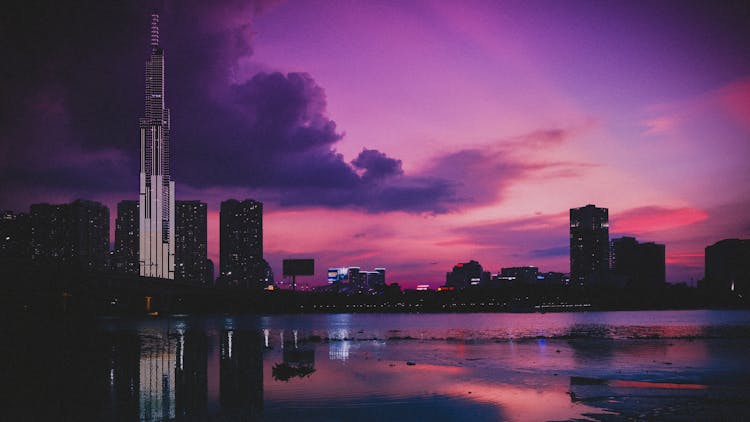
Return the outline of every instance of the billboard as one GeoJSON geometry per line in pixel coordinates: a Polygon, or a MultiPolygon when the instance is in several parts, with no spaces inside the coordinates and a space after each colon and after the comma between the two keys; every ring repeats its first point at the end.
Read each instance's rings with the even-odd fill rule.
{"type": "Polygon", "coordinates": [[[314,259],[283,259],[283,276],[310,276],[314,275],[314,259]]]}

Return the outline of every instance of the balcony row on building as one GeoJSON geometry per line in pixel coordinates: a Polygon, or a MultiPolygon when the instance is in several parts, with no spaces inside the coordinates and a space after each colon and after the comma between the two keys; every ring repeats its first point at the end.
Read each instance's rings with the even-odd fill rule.
{"type": "MultiPolygon", "coordinates": [[[[25,266],[67,268],[85,271],[111,271],[138,276],[141,264],[139,254],[140,237],[139,218],[139,201],[125,200],[118,203],[114,231],[115,237],[113,247],[110,252],[110,216],[108,207],[100,203],[86,200],[77,200],[66,204],[32,204],[28,213],[15,213],[6,211],[0,212],[0,262],[5,267],[21,268],[25,266]]],[[[214,263],[208,257],[207,224],[207,204],[200,201],[175,201],[175,248],[174,279],[181,282],[211,286],[215,282],[224,286],[255,288],[273,284],[273,274],[268,264],[263,258],[263,203],[253,200],[228,200],[221,203],[220,220],[220,276],[214,281],[214,263]]]]}

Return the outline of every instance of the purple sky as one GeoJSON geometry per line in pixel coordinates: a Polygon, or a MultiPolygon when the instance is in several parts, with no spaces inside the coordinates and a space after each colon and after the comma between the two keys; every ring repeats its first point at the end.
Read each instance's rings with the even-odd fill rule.
{"type": "Polygon", "coordinates": [[[389,283],[439,285],[455,262],[476,259],[494,273],[504,266],[537,265],[543,270],[568,271],[568,209],[593,203],[610,209],[611,237],[626,235],[666,244],[668,281],[686,281],[703,277],[703,248],[727,237],[750,237],[750,7],[744,2],[497,2],[367,2],[137,1],[114,5],[93,1],[67,5],[31,1],[0,16],[2,87],[0,98],[0,208],[24,211],[34,202],[65,202],[81,197],[105,202],[113,213],[120,199],[136,199],[138,186],[138,118],[142,114],[143,77],[150,11],[159,9],[167,69],[166,100],[172,111],[173,170],[178,199],[200,199],[209,203],[209,256],[218,262],[218,205],[223,199],[252,197],[265,202],[265,255],[278,274],[282,257],[316,257],[317,276],[309,282],[323,282],[327,266],[387,267],[389,283]]]}

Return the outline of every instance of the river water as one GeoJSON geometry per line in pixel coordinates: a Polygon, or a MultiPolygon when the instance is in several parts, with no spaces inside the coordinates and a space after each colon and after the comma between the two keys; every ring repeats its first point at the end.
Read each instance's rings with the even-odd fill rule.
{"type": "Polygon", "coordinates": [[[253,316],[199,316],[179,315],[155,318],[106,318],[87,323],[14,324],[3,331],[2,359],[4,391],[3,420],[299,420],[303,421],[458,420],[593,420],[670,419],[707,420],[748,418],[750,411],[745,395],[750,389],[750,311],[641,311],[527,314],[329,314],[253,316]]]}

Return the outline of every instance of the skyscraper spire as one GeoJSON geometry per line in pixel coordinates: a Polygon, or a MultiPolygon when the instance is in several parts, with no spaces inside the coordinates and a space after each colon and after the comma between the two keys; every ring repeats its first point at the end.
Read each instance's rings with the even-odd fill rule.
{"type": "Polygon", "coordinates": [[[151,17],[150,55],[145,68],[145,98],[144,116],[139,120],[141,157],[139,204],[139,253],[140,275],[144,276],[173,279],[175,264],[175,226],[174,183],[171,179],[170,170],[170,114],[165,105],[164,66],[164,51],[159,45],[159,16],[155,12],[151,17]]]}
{"type": "Polygon", "coordinates": [[[159,48],[159,17],[158,13],[154,12],[151,16],[150,44],[152,49],[159,48]]]}

